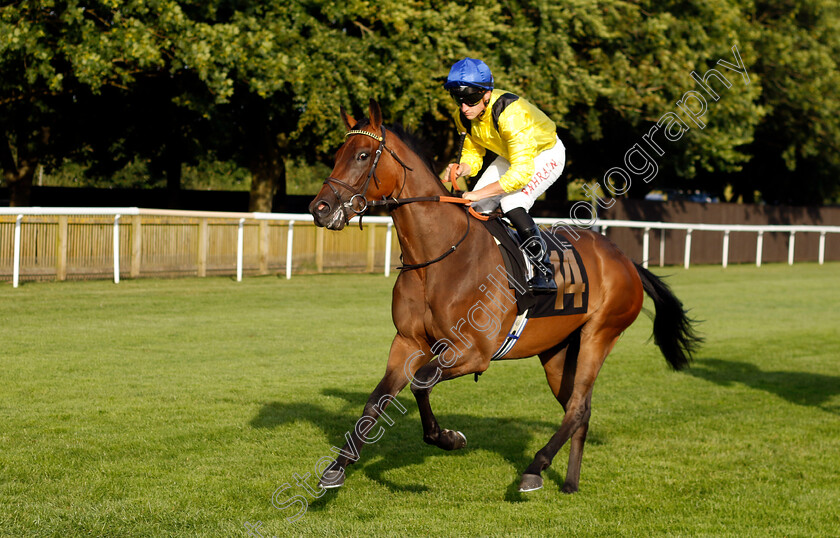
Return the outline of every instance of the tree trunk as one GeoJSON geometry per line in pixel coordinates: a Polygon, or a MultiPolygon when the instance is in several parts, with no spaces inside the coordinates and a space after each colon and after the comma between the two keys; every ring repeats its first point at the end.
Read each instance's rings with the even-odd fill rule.
{"type": "Polygon", "coordinates": [[[285,169],[283,161],[278,152],[278,154],[272,158],[267,156],[265,161],[251,167],[252,177],[249,202],[249,211],[254,212],[272,212],[274,197],[278,193],[278,189],[281,184],[285,185],[285,169]]]}
{"type": "Polygon", "coordinates": [[[25,147],[18,149],[18,158],[16,162],[9,143],[0,144],[0,162],[2,166],[4,179],[10,190],[10,207],[19,207],[31,205],[31,188],[38,161],[37,156],[26,151],[25,147]]]}
{"type": "Polygon", "coordinates": [[[275,135],[267,129],[260,135],[259,148],[255,150],[249,167],[252,175],[249,202],[249,212],[271,212],[273,208],[273,202],[281,183],[285,193],[285,167],[275,135]]]}
{"type": "Polygon", "coordinates": [[[31,206],[31,190],[34,173],[34,167],[32,171],[24,175],[17,180],[9,183],[10,189],[10,207],[20,207],[31,206]]]}
{"type": "Polygon", "coordinates": [[[181,182],[182,176],[182,164],[180,160],[176,158],[170,158],[165,164],[165,173],[167,184],[167,200],[169,209],[180,209],[181,182]]]}

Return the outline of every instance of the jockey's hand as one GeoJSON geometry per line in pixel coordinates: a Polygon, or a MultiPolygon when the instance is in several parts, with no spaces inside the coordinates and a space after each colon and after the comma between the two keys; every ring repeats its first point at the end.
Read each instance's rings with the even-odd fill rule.
{"type": "Polygon", "coordinates": [[[467,200],[474,201],[478,201],[487,198],[506,194],[499,181],[496,181],[479,189],[465,193],[462,197],[467,200]]]}
{"type": "Polygon", "coordinates": [[[460,164],[458,163],[452,163],[447,166],[444,175],[444,182],[450,181],[449,180],[452,168],[455,167],[456,171],[456,178],[465,177],[469,176],[471,171],[470,165],[465,163],[460,164]]]}

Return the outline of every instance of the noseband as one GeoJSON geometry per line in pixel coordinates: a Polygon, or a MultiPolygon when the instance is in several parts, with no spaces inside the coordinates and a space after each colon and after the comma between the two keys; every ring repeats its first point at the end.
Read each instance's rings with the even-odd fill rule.
{"type": "Polygon", "coordinates": [[[403,162],[391,148],[387,147],[385,141],[386,129],[381,126],[381,137],[365,130],[350,130],[345,134],[345,138],[354,135],[364,135],[379,141],[379,146],[376,150],[372,165],[368,173],[364,184],[361,190],[357,190],[346,182],[331,176],[324,181],[324,185],[329,186],[339,203],[346,223],[353,217],[348,214],[348,210],[359,216],[360,229],[362,226],[362,216],[367,210],[372,201],[367,200],[366,193],[372,178],[377,188],[381,185],[376,173],[376,169],[383,151],[387,150],[398,163],[402,166],[404,174],[404,185],[408,172],[413,170],[403,162]],[[347,190],[352,194],[349,200],[341,203],[341,197],[334,184],[347,190]],[[353,202],[358,199],[361,203],[361,209],[356,209],[353,202]]]}

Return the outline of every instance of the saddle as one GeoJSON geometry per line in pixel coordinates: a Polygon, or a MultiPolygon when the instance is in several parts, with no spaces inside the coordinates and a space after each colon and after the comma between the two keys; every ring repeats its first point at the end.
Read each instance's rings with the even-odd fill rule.
{"type": "MultiPolygon", "coordinates": [[[[551,231],[542,234],[549,252],[549,258],[554,266],[555,281],[557,288],[556,293],[536,295],[530,292],[528,282],[532,275],[534,268],[531,262],[519,246],[520,242],[515,229],[499,216],[492,216],[487,220],[482,222],[494,238],[504,261],[504,267],[497,268],[506,273],[509,288],[513,291],[517,307],[517,315],[503,343],[490,359],[492,361],[499,359],[512,350],[525,328],[529,319],[552,316],[581,314],[587,312],[589,292],[588,279],[585,267],[579,254],[570,240],[564,235],[551,231]]],[[[477,372],[474,374],[476,383],[481,373],[477,372]]]]}
{"type": "Polygon", "coordinates": [[[580,256],[573,244],[566,236],[558,232],[544,231],[543,236],[552,262],[558,291],[551,294],[534,295],[529,291],[527,283],[534,269],[531,262],[520,247],[520,242],[515,229],[499,216],[482,222],[496,241],[504,260],[509,286],[515,293],[518,314],[527,313],[527,318],[534,318],[565,315],[575,315],[587,312],[589,291],[587,272],[580,256]]]}

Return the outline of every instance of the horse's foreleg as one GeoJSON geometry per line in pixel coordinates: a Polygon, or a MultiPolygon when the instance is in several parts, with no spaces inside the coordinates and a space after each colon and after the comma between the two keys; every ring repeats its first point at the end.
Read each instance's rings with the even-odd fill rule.
{"type": "Polygon", "coordinates": [[[467,360],[461,359],[458,364],[446,366],[439,359],[435,359],[418,370],[414,376],[411,385],[411,389],[417,402],[423,428],[423,442],[437,446],[445,450],[455,450],[465,447],[467,443],[466,435],[459,431],[441,429],[430,405],[430,392],[437,383],[467,374],[486,371],[487,365],[478,360],[467,360]]]}
{"type": "Polygon", "coordinates": [[[362,446],[378,441],[382,434],[381,427],[372,434],[380,417],[389,425],[393,425],[394,421],[384,410],[392,403],[404,414],[406,409],[394,398],[408,383],[411,378],[407,374],[407,362],[421,354],[411,354],[428,346],[422,343],[413,343],[398,337],[392,345],[385,375],[371,394],[364,408],[362,415],[351,430],[345,434],[346,442],[341,450],[332,449],[338,454],[335,460],[324,472],[318,485],[324,488],[337,488],[344,484],[346,467],[359,461],[362,446]]]}

